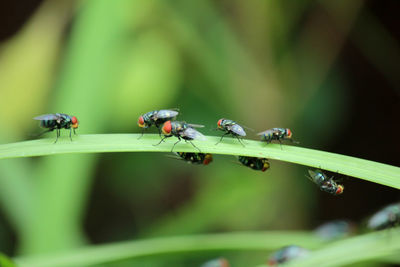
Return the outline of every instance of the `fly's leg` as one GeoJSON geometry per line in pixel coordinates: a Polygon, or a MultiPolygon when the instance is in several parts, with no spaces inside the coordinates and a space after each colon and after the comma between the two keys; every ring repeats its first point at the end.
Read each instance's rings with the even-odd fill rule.
{"type": "MultiPolygon", "coordinates": [[[[201,150],[196,146],[195,146],[193,142],[189,140],[188,142],[190,142],[194,148],[195,147],[199,152],[200,154],[201,152],[201,150]]],[[[185,139],[185,141],[186,141],[186,140],[185,139]]]]}
{"type": "Polygon", "coordinates": [[[157,124],[157,128],[159,133],[160,139],[161,137],[161,130],[159,126],[157,124]]]}
{"type": "Polygon", "coordinates": [[[56,139],[54,143],[55,144],[57,142],[60,135],[60,129],[56,129],[56,139]]]}
{"type": "Polygon", "coordinates": [[[76,135],[76,131],[74,127],[73,129],[74,135],[76,135]]]}
{"type": "Polygon", "coordinates": [[[215,145],[219,144],[222,140],[224,136],[228,135],[230,133],[225,133],[225,134],[221,136],[221,138],[215,145]]]}
{"type": "Polygon", "coordinates": [[[237,136],[236,137],[240,143],[241,143],[244,148],[245,146],[242,140],[237,136]]]}
{"type": "Polygon", "coordinates": [[[138,140],[142,138],[144,134],[144,129],[142,128],[141,136],[138,138],[138,140]]]}
{"type": "Polygon", "coordinates": [[[282,142],[279,138],[278,141],[279,141],[281,150],[283,150],[282,147],[282,142]]]}
{"type": "Polygon", "coordinates": [[[156,146],[162,143],[162,141],[163,143],[165,139],[171,136],[164,136],[160,141],[160,142],[154,145],[153,143],[153,146],[156,146]]]}
{"type": "Polygon", "coordinates": [[[173,150],[176,144],[179,144],[177,143],[181,142],[181,139],[178,135],[178,141],[174,143],[173,148],[172,146],[171,152],[173,152],[173,150]]]}
{"type": "Polygon", "coordinates": [[[72,141],[72,129],[70,127],[70,132],[69,136],[71,141],[72,141]]]}

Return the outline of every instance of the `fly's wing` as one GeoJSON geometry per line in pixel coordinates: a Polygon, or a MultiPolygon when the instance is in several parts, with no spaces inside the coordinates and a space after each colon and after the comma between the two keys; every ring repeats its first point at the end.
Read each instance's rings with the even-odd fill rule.
{"type": "Polygon", "coordinates": [[[186,124],[190,127],[195,128],[201,128],[206,127],[204,125],[194,124],[186,124]]]}
{"type": "Polygon", "coordinates": [[[241,125],[244,129],[249,130],[253,132],[255,131],[255,130],[249,127],[242,125],[241,125]]]}
{"type": "Polygon", "coordinates": [[[285,133],[285,129],[283,128],[272,128],[271,131],[272,131],[274,135],[280,135],[285,133]]]}
{"type": "Polygon", "coordinates": [[[271,132],[270,128],[269,130],[268,130],[261,132],[257,133],[257,135],[265,135],[271,132]]]}
{"type": "Polygon", "coordinates": [[[186,128],[181,134],[182,137],[186,137],[191,140],[195,140],[194,139],[203,141],[206,140],[206,137],[202,134],[196,130],[192,128],[186,128]]]}
{"type": "Polygon", "coordinates": [[[312,170],[308,170],[308,172],[311,178],[312,177],[313,177],[317,175],[317,173],[316,172],[312,170]]]}
{"type": "Polygon", "coordinates": [[[169,108],[166,110],[170,110],[179,112],[181,110],[178,108],[169,108]]]}
{"type": "Polygon", "coordinates": [[[241,125],[235,124],[231,126],[231,131],[238,135],[242,136],[246,136],[246,132],[244,131],[243,127],[239,126],[241,125]]]}
{"type": "Polygon", "coordinates": [[[175,118],[179,113],[178,111],[172,110],[159,110],[154,117],[156,120],[158,119],[175,118]]]}
{"type": "Polygon", "coordinates": [[[60,117],[55,114],[47,114],[39,116],[32,118],[35,120],[56,120],[60,118],[60,117]]]}
{"type": "Polygon", "coordinates": [[[172,153],[175,155],[166,155],[164,156],[172,159],[180,160],[184,160],[183,159],[178,153],[172,153]]]}
{"type": "Polygon", "coordinates": [[[318,174],[312,170],[308,170],[309,175],[305,175],[308,179],[314,183],[316,183],[315,179],[314,177],[318,174]]]}

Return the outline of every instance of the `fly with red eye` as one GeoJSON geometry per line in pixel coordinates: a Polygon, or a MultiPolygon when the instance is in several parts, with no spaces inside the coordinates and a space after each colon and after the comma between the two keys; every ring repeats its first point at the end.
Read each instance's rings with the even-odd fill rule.
{"type": "Polygon", "coordinates": [[[155,146],[161,144],[167,138],[174,136],[178,138],[178,140],[173,146],[171,150],[171,152],[172,152],[176,144],[178,144],[182,139],[190,143],[197,149],[201,152],[199,148],[193,144],[192,140],[206,140],[205,136],[193,128],[199,128],[204,127],[203,125],[189,124],[185,122],[181,121],[166,121],[163,125],[161,129],[162,133],[164,136],[158,144],[155,144],[155,146]]]}
{"type": "Polygon", "coordinates": [[[267,143],[267,144],[273,142],[271,141],[275,140],[279,141],[282,149],[282,141],[285,140],[289,140],[293,143],[300,143],[298,142],[293,140],[292,137],[292,132],[290,129],[286,128],[273,128],[257,134],[261,136],[261,140],[267,143]]]}
{"type": "Polygon", "coordinates": [[[160,136],[161,138],[161,130],[160,128],[163,123],[167,121],[175,119],[176,117],[179,113],[177,110],[155,110],[146,113],[142,115],[138,118],[138,126],[142,129],[142,133],[140,137],[137,139],[140,139],[143,135],[145,130],[153,125],[157,127],[160,136]]]}
{"type": "Polygon", "coordinates": [[[44,128],[47,128],[48,130],[40,134],[41,135],[47,132],[52,132],[50,131],[56,130],[56,139],[55,144],[57,142],[60,135],[60,131],[62,128],[71,130],[70,131],[70,139],[72,142],[72,129],[74,132],[74,134],[76,134],[75,130],[77,129],[79,125],[77,117],[61,113],[58,113],[54,114],[47,114],[35,117],[34,119],[40,121],[40,126],[44,128]]]}
{"type": "Polygon", "coordinates": [[[241,138],[246,136],[246,132],[245,132],[243,127],[238,124],[234,121],[227,119],[221,118],[223,119],[218,120],[217,125],[217,130],[219,130],[225,132],[221,137],[221,139],[215,145],[219,144],[226,135],[232,135],[232,136],[237,138],[240,143],[245,147],[245,146],[242,141],[239,137],[241,137],[241,138]]]}
{"type": "Polygon", "coordinates": [[[338,195],[342,194],[344,190],[344,186],[339,184],[331,176],[330,178],[322,171],[318,169],[314,170],[308,170],[309,176],[306,175],[307,179],[308,178],[317,185],[320,189],[320,190],[328,193],[334,195],[338,195]]]}

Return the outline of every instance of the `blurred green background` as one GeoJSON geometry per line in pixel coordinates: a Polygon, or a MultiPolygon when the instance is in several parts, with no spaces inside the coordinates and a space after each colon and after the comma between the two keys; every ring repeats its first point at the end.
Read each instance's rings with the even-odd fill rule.
{"type": "MultiPolygon", "coordinates": [[[[2,143],[22,141],[41,131],[33,117],[41,114],[59,112],[76,115],[81,123],[77,133],[126,133],[141,132],[135,124],[139,115],[154,109],[180,108],[180,119],[206,125],[203,134],[212,135],[218,119],[224,117],[233,119],[259,132],[272,127],[289,127],[302,146],[345,154],[399,166],[398,150],[400,67],[398,1],[309,1],[229,1],[141,0],[41,1],[3,1],[0,10],[0,114],[2,123],[0,138],[2,143]]],[[[328,220],[345,218],[359,222],[383,205],[398,200],[400,196],[397,190],[355,179],[344,179],[345,194],[337,198],[323,193],[304,177],[306,167],[272,161],[270,170],[262,174],[238,165],[234,157],[215,156],[212,164],[206,167],[189,165],[155,153],[111,153],[113,154],[66,155],[0,161],[0,250],[10,256],[49,253],[71,249],[87,244],[102,243],[158,236],[250,230],[308,230],[328,220]]],[[[195,266],[222,253],[201,253],[147,259],[117,263],[111,266],[195,266]]],[[[247,253],[223,253],[236,266],[264,263],[269,253],[247,253]]],[[[63,139],[67,140],[67,132],[62,132],[63,139]]]]}

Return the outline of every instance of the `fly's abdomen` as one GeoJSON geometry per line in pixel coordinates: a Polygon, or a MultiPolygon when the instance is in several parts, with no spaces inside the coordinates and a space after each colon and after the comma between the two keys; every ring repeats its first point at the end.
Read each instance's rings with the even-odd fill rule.
{"type": "Polygon", "coordinates": [[[56,128],[57,126],[57,122],[54,120],[44,120],[40,121],[40,126],[44,128],[56,128]]]}
{"type": "Polygon", "coordinates": [[[238,157],[239,163],[240,161],[243,165],[248,166],[249,166],[250,162],[249,164],[249,158],[244,156],[240,156],[238,157]]]}
{"type": "Polygon", "coordinates": [[[266,133],[265,133],[263,137],[264,137],[265,141],[269,142],[273,140],[273,133],[272,132],[268,132],[266,133]]]}

